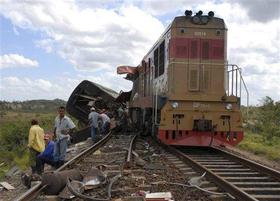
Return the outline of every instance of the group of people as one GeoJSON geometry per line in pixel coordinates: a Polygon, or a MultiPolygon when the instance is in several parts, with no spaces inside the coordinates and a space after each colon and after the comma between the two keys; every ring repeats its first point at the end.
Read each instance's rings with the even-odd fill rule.
{"type": "Polygon", "coordinates": [[[55,119],[54,130],[54,135],[55,141],[51,140],[51,136],[49,134],[45,134],[43,129],[39,125],[38,120],[34,119],[31,122],[31,127],[29,131],[28,145],[30,152],[30,162],[31,168],[33,173],[41,174],[44,169],[44,164],[48,164],[57,167],[63,165],[65,160],[68,141],[70,140],[70,135],[75,129],[75,125],[69,117],[65,115],[65,107],[61,106],[58,110],[58,115],[55,119]]]}
{"type": "Polygon", "coordinates": [[[89,117],[88,115],[89,124],[91,128],[91,137],[93,142],[97,141],[96,140],[96,137],[99,132],[102,136],[103,135],[109,132],[110,128],[110,119],[108,115],[106,114],[106,110],[104,110],[104,109],[99,112],[93,107],[90,110],[89,117]]]}
{"type": "MultiPolygon", "coordinates": [[[[61,106],[58,110],[58,114],[55,119],[54,126],[54,140],[52,140],[52,135],[48,134],[45,134],[43,129],[39,125],[38,120],[34,119],[31,122],[31,127],[29,133],[28,145],[30,152],[30,162],[32,173],[42,174],[44,170],[44,164],[48,164],[52,166],[57,168],[64,164],[65,160],[68,143],[70,140],[70,135],[75,129],[75,125],[69,117],[65,115],[65,107],[61,106]]],[[[110,119],[106,112],[104,109],[98,112],[96,110],[93,106],[88,117],[89,121],[89,125],[91,126],[91,137],[94,142],[96,141],[96,137],[98,133],[103,135],[109,132],[110,128],[110,119]]]]}

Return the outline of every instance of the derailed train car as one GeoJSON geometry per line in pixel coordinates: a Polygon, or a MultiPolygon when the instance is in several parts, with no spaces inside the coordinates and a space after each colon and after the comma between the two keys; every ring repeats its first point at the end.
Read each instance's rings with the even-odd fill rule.
{"type": "Polygon", "coordinates": [[[88,126],[88,116],[90,112],[90,107],[94,107],[98,110],[111,110],[114,106],[114,101],[118,94],[118,93],[108,88],[93,82],[87,81],[89,80],[84,80],[76,87],[69,98],[67,102],[66,109],[69,114],[79,120],[79,127],[83,128],[72,136],[72,141],[75,143],[82,141],[86,139],[90,136],[90,130],[88,126]]]}
{"type": "Polygon", "coordinates": [[[242,119],[240,110],[242,75],[239,67],[235,65],[228,65],[227,60],[227,29],[223,19],[214,16],[212,10],[206,16],[200,11],[193,16],[191,11],[186,11],[184,16],[176,17],[167,28],[162,35],[150,50],[144,57],[140,65],[136,67],[126,66],[120,66],[116,69],[118,74],[126,74],[126,79],[133,81],[132,91],[121,94],[116,100],[129,101],[129,107],[131,119],[135,126],[148,132],[153,134],[164,143],[174,145],[204,146],[225,144],[236,145],[243,139],[242,119]]]}

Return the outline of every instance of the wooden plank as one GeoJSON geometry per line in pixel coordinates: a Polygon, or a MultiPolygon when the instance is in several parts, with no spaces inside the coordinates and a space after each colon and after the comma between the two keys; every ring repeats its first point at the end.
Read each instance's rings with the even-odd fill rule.
{"type": "Polygon", "coordinates": [[[16,188],[14,187],[7,182],[0,182],[0,183],[5,189],[9,190],[13,190],[16,188]]]}

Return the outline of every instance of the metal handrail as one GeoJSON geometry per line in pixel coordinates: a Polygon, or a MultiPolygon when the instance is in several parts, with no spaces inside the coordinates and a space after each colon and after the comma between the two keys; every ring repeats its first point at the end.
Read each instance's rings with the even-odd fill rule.
{"type": "MultiPolygon", "coordinates": [[[[247,104],[247,108],[246,112],[248,117],[249,107],[248,109],[249,103],[249,97],[250,99],[249,91],[245,82],[242,75],[242,70],[238,65],[234,64],[227,64],[227,67],[231,66],[232,68],[231,70],[227,70],[228,76],[230,72],[231,74],[232,72],[232,78],[234,73],[234,72],[238,73],[238,74],[240,78],[239,85],[240,83],[239,93],[240,99],[241,97],[241,84],[242,84],[246,92],[247,98],[246,96],[247,104]]],[[[235,88],[236,92],[236,97],[237,95],[237,77],[238,77],[236,73],[236,80],[235,78],[236,86],[235,88]]],[[[232,80],[232,91],[231,91],[233,94],[233,77],[232,80]]],[[[229,80],[228,81],[229,83],[229,80]]]]}

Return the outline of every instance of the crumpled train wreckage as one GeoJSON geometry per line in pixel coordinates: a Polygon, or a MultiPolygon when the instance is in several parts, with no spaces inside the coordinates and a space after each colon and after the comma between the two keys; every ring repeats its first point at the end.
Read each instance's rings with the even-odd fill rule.
{"type": "Polygon", "coordinates": [[[95,107],[97,111],[105,110],[111,112],[115,110],[118,105],[115,100],[118,95],[118,93],[110,89],[93,82],[87,81],[89,80],[84,80],[76,87],[69,98],[67,102],[66,109],[69,114],[79,120],[79,128],[83,128],[72,135],[72,142],[77,143],[86,140],[90,135],[90,129],[88,126],[88,116],[90,112],[90,107],[95,107]]]}

